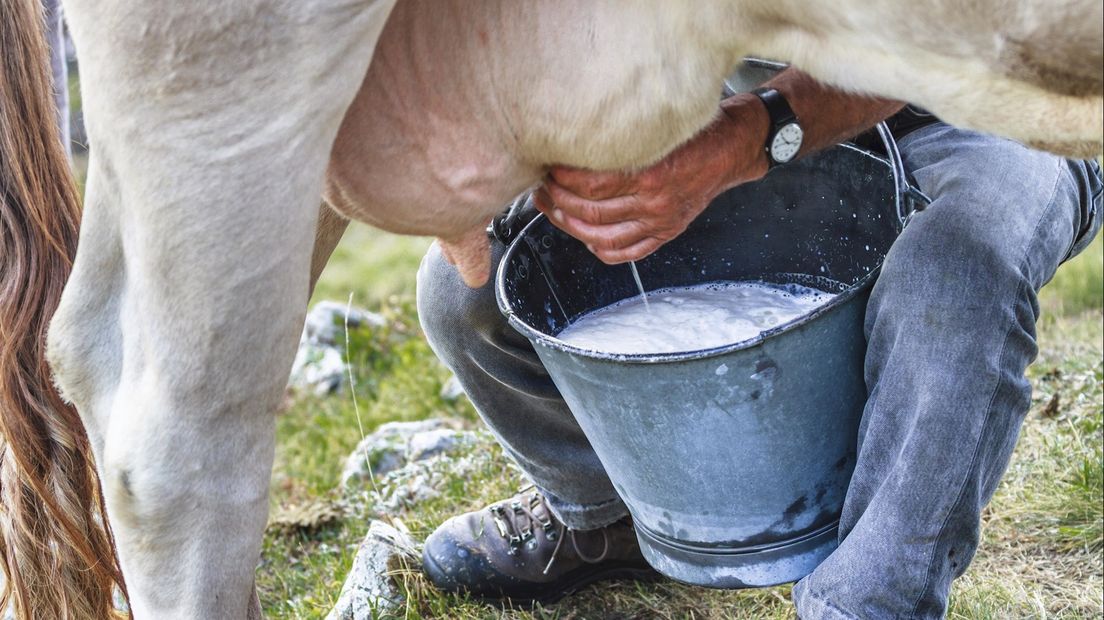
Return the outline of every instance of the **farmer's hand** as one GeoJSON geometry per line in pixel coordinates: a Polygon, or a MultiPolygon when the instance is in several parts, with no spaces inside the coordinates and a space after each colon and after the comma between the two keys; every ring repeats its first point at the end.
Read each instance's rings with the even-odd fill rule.
{"type": "Polygon", "coordinates": [[[721,192],[744,182],[760,178],[768,170],[763,146],[769,124],[764,106],[753,95],[739,95],[725,101],[725,109],[710,126],[655,165],[637,172],[598,172],[566,167],[553,167],[534,197],[536,206],[557,226],[582,241],[603,262],[614,264],[643,258],[683,232],[694,218],[721,192]]]}

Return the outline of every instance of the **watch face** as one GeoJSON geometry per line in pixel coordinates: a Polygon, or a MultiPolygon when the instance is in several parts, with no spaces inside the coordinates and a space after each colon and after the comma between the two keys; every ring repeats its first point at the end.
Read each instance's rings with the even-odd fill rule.
{"type": "Polygon", "coordinates": [[[789,123],[781,128],[775,135],[771,142],[770,153],[773,159],[780,163],[788,162],[794,158],[800,149],[803,139],[803,131],[799,125],[795,123],[789,123]]]}

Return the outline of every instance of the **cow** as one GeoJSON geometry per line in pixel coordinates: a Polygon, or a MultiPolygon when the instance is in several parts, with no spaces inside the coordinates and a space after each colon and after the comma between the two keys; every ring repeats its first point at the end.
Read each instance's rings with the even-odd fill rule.
{"type": "Polygon", "coordinates": [[[70,0],[64,6],[81,61],[83,101],[91,152],[82,213],[55,134],[35,0],[5,0],[0,18],[0,421],[4,439],[0,480],[3,505],[1,549],[15,611],[25,617],[102,618],[112,615],[112,588],[121,587],[139,618],[259,618],[253,581],[267,514],[267,488],[274,455],[274,409],[284,390],[311,288],[350,218],[398,233],[436,236],[469,285],[481,285],[489,275],[486,223],[509,199],[537,184],[551,164],[606,170],[638,168],[657,160],[712,121],[722,79],[746,53],[786,61],[837,87],[914,102],[950,121],[1074,156],[1099,153],[1102,133],[1102,9],[1099,0],[977,0],[943,3],[783,0],[530,0],[240,0],[222,3],[70,0]]]}

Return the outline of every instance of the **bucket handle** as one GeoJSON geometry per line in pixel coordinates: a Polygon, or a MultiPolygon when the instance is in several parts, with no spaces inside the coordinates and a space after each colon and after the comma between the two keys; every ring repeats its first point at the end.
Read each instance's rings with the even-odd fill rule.
{"type": "Polygon", "coordinates": [[[897,193],[897,214],[902,230],[915,214],[925,209],[933,200],[915,186],[903,163],[896,140],[885,122],[880,122],[875,127],[882,141],[893,172],[895,188],[897,193]]]}
{"type": "MultiPolygon", "coordinates": [[[[875,127],[884,145],[893,173],[897,199],[897,215],[902,230],[914,214],[923,210],[931,203],[931,199],[915,186],[904,167],[896,141],[884,120],[878,123],[875,127]]],[[[750,56],[743,59],[745,67],[777,73],[789,67],[788,63],[750,56]]],[[[726,79],[724,83],[723,95],[727,97],[740,92],[726,79]]]]}
{"type": "Polygon", "coordinates": [[[486,231],[489,237],[498,241],[505,246],[509,246],[520,233],[539,213],[533,205],[532,194],[531,190],[526,190],[513,201],[506,211],[493,218],[486,231]]]}

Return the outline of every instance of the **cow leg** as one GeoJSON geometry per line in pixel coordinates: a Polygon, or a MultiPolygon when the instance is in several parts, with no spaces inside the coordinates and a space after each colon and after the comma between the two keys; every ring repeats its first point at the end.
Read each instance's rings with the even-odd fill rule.
{"type": "Polygon", "coordinates": [[[253,600],[253,578],[267,515],[267,489],[274,449],[273,407],[282,394],[301,327],[307,297],[324,170],[340,120],[364,75],[390,2],[325,3],[258,0],[203,5],[79,0],[67,6],[82,63],[85,111],[92,149],[80,245],[72,274],[49,334],[50,357],[61,389],[78,406],[92,442],[134,614],[139,618],[245,618],[253,600]]]}

